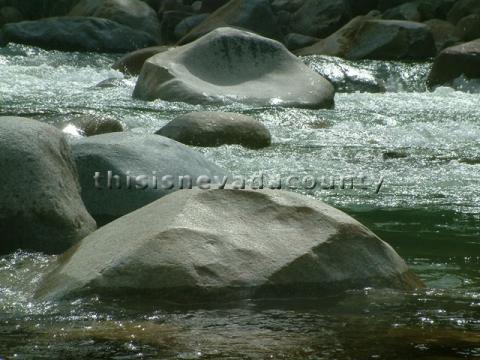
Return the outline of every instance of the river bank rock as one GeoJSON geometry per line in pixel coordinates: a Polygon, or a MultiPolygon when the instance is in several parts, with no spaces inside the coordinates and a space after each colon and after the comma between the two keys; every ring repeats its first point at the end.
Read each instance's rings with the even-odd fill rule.
{"type": "Polygon", "coordinates": [[[182,44],[186,44],[199,38],[218,28],[225,27],[234,27],[244,29],[272,39],[281,39],[281,34],[275,16],[272,11],[270,4],[268,0],[232,0],[217,10],[192,30],[177,43],[182,44]]]}
{"type": "Polygon", "coordinates": [[[333,107],[334,89],[330,83],[310,69],[278,42],[252,33],[230,28],[219,28],[190,44],[156,55],[145,62],[135,88],[133,96],[145,100],[160,99],[170,101],[180,101],[196,104],[225,104],[233,102],[240,102],[257,106],[267,106],[278,105],[290,107],[321,108],[333,107]]]}
{"type": "Polygon", "coordinates": [[[428,85],[431,87],[448,83],[453,80],[462,75],[471,79],[480,78],[480,39],[448,48],[442,51],[436,58],[428,79],[428,85]]]}
{"type": "Polygon", "coordinates": [[[105,19],[90,17],[60,17],[56,18],[49,18],[33,21],[26,21],[8,24],[2,28],[3,35],[6,41],[22,44],[36,46],[49,50],[76,51],[120,53],[147,47],[155,44],[156,40],[148,34],[144,32],[134,30],[124,25],[105,19]]]}
{"type": "Polygon", "coordinates": [[[180,143],[159,135],[142,135],[126,132],[121,133],[117,132],[85,138],[72,142],[73,155],[77,166],[82,190],[82,198],[90,214],[94,217],[98,224],[102,225],[148,204],[171,192],[179,189],[183,185],[188,188],[188,180],[180,183],[179,176],[190,176],[194,187],[199,176],[208,176],[213,181],[215,175],[222,179],[226,172],[205,158],[199,153],[180,143]],[[98,180],[93,179],[98,172],[98,180]],[[108,172],[111,171],[110,182],[108,172]]]}
{"type": "Polygon", "coordinates": [[[155,55],[167,51],[172,47],[166,46],[154,46],[146,48],[137,50],[127,54],[117,61],[116,61],[112,68],[121,72],[125,74],[134,75],[140,74],[142,68],[146,60],[151,57],[155,55]]]}
{"type": "Polygon", "coordinates": [[[195,112],[182,115],[177,117],[155,133],[164,136],[188,145],[196,146],[213,147],[228,144],[238,144],[250,148],[261,148],[270,146],[271,142],[271,135],[267,128],[260,122],[252,117],[234,113],[220,112],[195,112]]]}
{"type": "Polygon", "coordinates": [[[81,0],[67,15],[74,17],[95,17],[108,19],[131,28],[137,31],[143,31],[157,39],[160,34],[160,24],[156,12],[145,2],[138,0],[81,0]]]}
{"type": "Polygon", "coordinates": [[[320,295],[367,287],[387,287],[401,289],[410,289],[421,284],[394,250],[365,227],[344,213],[321,202],[295,193],[270,190],[197,190],[175,192],[100,229],[67,252],[60,260],[58,268],[48,275],[37,293],[39,298],[56,299],[88,292],[114,294],[140,293],[158,298],[187,302],[198,302],[205,298],[216,300],[261,297],[287,297],[320,295]]]}
{"type": "Polygon", "coordinates": [[[353,60],[363,59],[384,60],[419,60],[433,57],[436,53],[435,43],[432,35],[427,26],[420,23],[397,20],[381,20],[366,16],[355,18],[342,28],[327,38],[309,47],[297,51],[297,55],[331,55],[353,60]]]}
{"type": "Polygon", "coordinates": [[[0,117],[0,167],[2,171],[2,180],[0,184],[0,253],[5,254],[18,249],[51,253],[61,253],[96,229],[96,224],[87,212],[80,196],[80,189],[75,165],[68,145],[61,131],[49,125],[33,120],[15,117],[0,117]]]}
{"type": "Polygon", "coordinates": [[[292,15],[291,22],[291,28],[294,32],[314,37],[323,38],[331,34],[349,21],[352,16],[350,6],[346,0],[327,0],[323,1],[313,0],[306,0],[302,6],[292,15]]]}

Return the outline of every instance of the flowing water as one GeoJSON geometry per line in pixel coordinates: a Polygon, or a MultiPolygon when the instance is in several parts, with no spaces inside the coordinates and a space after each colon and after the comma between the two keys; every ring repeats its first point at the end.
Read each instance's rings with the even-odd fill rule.
{"type": "MultiPolygon", "coordinates": [[[[85,298],[57,303],[37,303],[31,297],[41,277],[54,263],[55,257],[20,252],[0,258],[0,358],[39,359],[344,359],[480,359],[480,85],[472,81],[457,80],[455,89],[442,87],[430,92],[426,90],[425,79],[432,64],[381,62],[370,61],[355,63],[324,57],[305,58],[307,64],[334,81],[338,90],[335,110],[313,110],[245,107],[239,103],[217,109],[254,115],[269,128],[273,136],[273,146],[256,151],[234,146],[198,150],[233,174],[248,176],[264,174],[268,178],[311,175],[326,180],[324,188],[297,190],[338,207],[360,220],[393,246],[427,285],[426,289],[408,293],[374,289],[347,292],[336,297],[279,302],[268,300],[223,304],[200,304],[188,307],[131,297],[124,299],[85,298]],[[354,189],[340,187],[342,177],[355,179],[354,189]]],[[[117,57],[109,55],[65,53],[12,45],[0,50],[0,114],[30,117],[64,128],[72,118],[82,113],[120,119],[128,131],[150,134],[179,114],[208,107],[158,101],[149,103],[132,99],[131,94],[136,80],[109,69],[117,57]],[[95,84],[113,78],[100,88],[95,84]]]]}

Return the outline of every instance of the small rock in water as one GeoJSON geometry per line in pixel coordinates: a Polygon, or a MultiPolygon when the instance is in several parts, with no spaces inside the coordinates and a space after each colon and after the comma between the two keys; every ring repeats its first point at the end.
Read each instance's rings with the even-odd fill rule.
{"type": "Polygon", "coordinates": [[[403,152],[393,151],[390,151],[383,153],[383,160],[396,159],[408,158],[408,154],[403,152]]]}
{"type": "Polygon", "coordinates": [[[219,112],[194,112],[177,117],[155,133],[167,137],[188,145],[199,146],[220,146],[226,144],[239,144],[249,148],[260,148],[269,146],[271,143],[271,136],[268,130],[262,123],[251,117],[239,114],[219,112]]]}
{"type": "Polygon", "coordinates": [[[91,136],[115,132],[121,132],[124,130],[121,122],[115,119],[103,116],[93,115],[77,115],[70,117],[67,125],[63,127],[63,132],[67,133],[74,136],[91,136]]]}

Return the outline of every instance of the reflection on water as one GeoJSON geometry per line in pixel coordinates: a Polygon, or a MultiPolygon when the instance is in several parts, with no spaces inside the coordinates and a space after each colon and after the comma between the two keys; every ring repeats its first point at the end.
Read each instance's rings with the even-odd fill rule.
{"type": "MultiPolygon", "coordinates": [[[[315,110],[268,108],[250,108],[237,104],[219,108],[253,115],[263,121],[273,134],[274,144],[270,148],[254,151],[235,146],[197,150],[235,174],[306,175],[337,177],[362,174],[368,179],[385,179],[379,195],[370,190],[319,190],[305,193],[341,208],[364,223],[393,245],[429,287],[411,294],[372,289],[342,294],[335,298],[307,299],[285,302],[270,300],[211,305],[201,304],[188,308],[144,298],[115,299],[87,298],[58,303],[37,303],[31,298],[41,276],[53,266],[55,258],[36,254],[18,253],[0,258],[0,357],[27,359],[134,359],[141,358],[174,359],[470,359],[480,357],[480,123],[479,95],[471,82],[466,92],[445,88],[425,93],[424,80],[430,65],[375,62],[354,63],[332,58],[306,58],[309,65],[346,82],[342,92],[337,93],[335,110],[315,110]],[[381,80],[385,93],[356,93],[366,81],[381,80]]],[[[116,57],[110,55],[70,54],[12,45],[0,50],[0,115],[30,116],[63,128],[75,114],[99,114],[119,119],[129,131],[151,134],[176,115],[204,107],[158,101],[147,103],[130,98],[136,78],[126,78],[109,68],[116,57]],[[112,87],[94,87],[106,78],[116,78],[112,87]]]]}

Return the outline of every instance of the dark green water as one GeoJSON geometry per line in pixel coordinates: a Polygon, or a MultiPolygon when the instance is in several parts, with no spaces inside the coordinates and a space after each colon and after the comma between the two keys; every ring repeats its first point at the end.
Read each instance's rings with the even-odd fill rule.
{"type": "MultiPolygon", "coordinates": [[[[274,135],[274,145],[259,152],[233,146],[198,150],[234,174],[251,176],[262,172],[269,176],[310,175],[338,179],[343,176],[366,176],[367,189],[303,191],[308,195],[325,201],[344,210],[364,223],[392,245],[427,284],[427,289],[410,293],[373,289],[346,293],[334,298],[308,299],[285,302],[270,300],[223,304],[201,304],[188,308],[141,298],[117,299],[85,298],[62,303],[37,303],[31,299],[36,285],[56,259],[37,254],[17,253],[0,259],[0,358],[35,359],[351,359],[480,359],[480,90],[475,83],[458,82],[459,90],[441,88],[433,92],[425,92],[424,79],[431,65],[370,62],[352,63],[330,58],[311,58],[309,64],[339,80],[346,74],[353,80],[341,84],[348,92],[337,93],[335,110],[318,111],[274,108],[249,108],[236,103],[220,109],[251,114],[262,120],[274,135]],[[374,78],[382,79],[387,93],[353,92],[359,85],[374,78]],[[379,194],[375,194],[375,185],[383,176],[384,182],[379,194]]],[[[204,107],[161,102],[147,103],[130,99],[136,78],[123,78],[121,74],[110,69],[114,56],[51,52],[20,46],[0,49],[0,115],[18,115],[36,118],[63,128],[75,114],[91,114],[114,117],[122,121],[129,132],[152,133],[176,115],[204,107]],[[118,79],[113,87],[95,88],[98,82],[112,77],[118,79]]]]}

